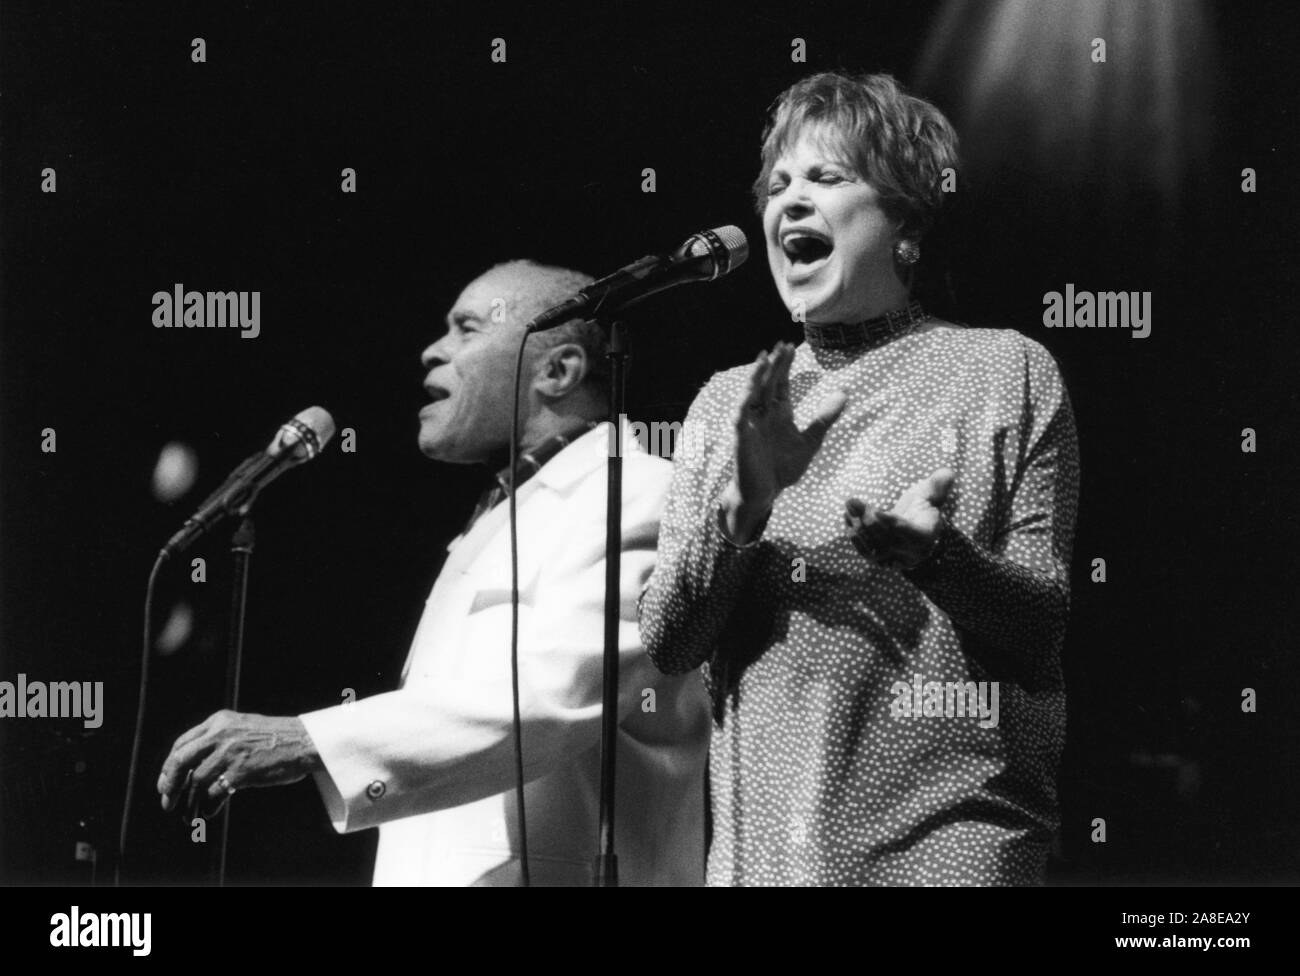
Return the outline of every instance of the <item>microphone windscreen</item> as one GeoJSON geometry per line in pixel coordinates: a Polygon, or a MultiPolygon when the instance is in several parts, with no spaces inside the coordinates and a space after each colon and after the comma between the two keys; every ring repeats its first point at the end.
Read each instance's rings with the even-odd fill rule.
{"type": "Polygon", "coordinates": [[[729,273],[744,263],[748,256],[749,248],[746,236],[739,228],[732,224],[696,233],[684,245],[687,259],[702,259],[707,272],[700,280],[713,280],[729,273]]]}
{"type": "Polygon", "coordinates": [[[281,427],[267,452],[272,457],[279,456],[284,450],[292,450],[298,460],[310,460],[320,452],[334,435],[336,428],[335,422],[329,412],[317,405],[303,410],[281,427]]]}
{"type": "Polygon", "coordinates": [[[729,270],[733,270],[743,264],[749,254],[749,247],[746,235],[741,229],[733,225],[728,225],[714,229],[714,231],[722,242],[730,256],[729,270]]]}

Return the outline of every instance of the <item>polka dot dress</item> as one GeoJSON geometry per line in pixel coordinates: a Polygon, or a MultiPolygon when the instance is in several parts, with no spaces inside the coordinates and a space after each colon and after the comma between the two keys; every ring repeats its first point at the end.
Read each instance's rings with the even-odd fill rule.
{"type": "Polygon", "coordinates": [[[1058,823],[1055,782],[1066,722],[1060,652],[1068,609],[1068,573],[1077,501],[1077,441],[1069,400],[1054,361],[1040,345],[1014,331],[974,329],[933,322],[912,332],[846,351],[799,345],[789,384],[796,423],[803,428],[832,389],[844,389],[849,401],[801,481],[782,492],[757,540],[737,547],[720,531],[718,502],[733,473],[735,414],[746,388],[749,365],[719,373],[703,388],[687,416],[661,533],[657,566],[641,600],[641,633],[659,668],[672,674],[701,666],[716,708],[710,760],[714,832],[707,874],[711,885],[993,885],[1041,883],[1049,840],[1058,823]],[[888,509],[913,484],[946,465],[957,478],[943,510],[947,525],[930,560],[911,572],[877,566],[857,553],[843,524],[845,498],[888,509]]]}

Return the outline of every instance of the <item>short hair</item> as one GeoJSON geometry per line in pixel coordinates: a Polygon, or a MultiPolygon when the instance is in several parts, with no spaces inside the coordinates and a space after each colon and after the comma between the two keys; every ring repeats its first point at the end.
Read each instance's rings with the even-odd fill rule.
{"type": "MultiPolygon", "coordinates": [[[[497,264],[492,270],[505,270],[524,273],[526,279],[523,289],[509,304],[519,326],[524,325],[539,313],[565,300],[596,280],[593,276],[573,269],[543,264],[531,259],[518,259],[497,264]]],[[[604,331],[596,321],[574,318],[557,327],[538,333],[529,340],[541,352],[565,343],[573,343],[583,348],[587,361],[587,370],[582,383],[595,392],[607,392],[609,382],[608,345],[604,331]]]]}
{"type": "Polygon", "coordinates": [[[903,235],[917,240],[929,230],[943,202],[942,182],[945,168],[958,168],[958,136],[946,117],[931,103],[908,92],[889,74],[850,75],[826,71],[796,82],[773,102],[762,142],[761,171],[753,186],[756,208],[761,217],[767,204],[769,178],[776,162],[810,126],[821,126],[833,145],[880,194],[882,207],[891,218],[902,222],[903,235]]]}

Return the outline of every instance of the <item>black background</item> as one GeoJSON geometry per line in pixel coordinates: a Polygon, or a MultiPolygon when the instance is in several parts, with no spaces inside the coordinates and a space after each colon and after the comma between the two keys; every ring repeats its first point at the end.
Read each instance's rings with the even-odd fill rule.
{"type": "MultiPolygon", "coordinates": [[[[795,79],[825,68],[889,71],[952,114],[969,161],[945,224],[925,246],[928,264],[952,275],[936,307],[973,325],[1018,328],[1054,353],[1071,393],[1081,438],[1082,486],[1066,664],[1070,702],[1061,841],[1050,878],[1063,882],[1300,880],[1296,741],[1294,435],[1295,94],[1286,70],[1298,32],[1287,4],[1175,4],[1180,19],[1204,11],[1205,35],[1180,57],[1178,111],[1157,114],[1153,26],[1111,42],[1106,70],[1139,67],[1073,141],[1048,154],[1028,151],[1032,113],[1070,112],[1072,92],[1024,107],[1011,91],[981,116],[964,113],[965,68],[987,40],[959,25],[947,53],[923,78],[918,69],[943,7],[925,3],[804,4],[733,12],[712,4],[562,11],[550,6],[247,3],[5,3],[0,12],[3,195],[0,199],[0,677],[106,682],[105,725],[88,735],[75,720],[0,722],[0,881],[55,883],[77,875],[71,856],[77,821],[87,817],[106,866],[114,844],[135,702],[141,599],[156,548],[227,471],[302,407],[319,402],[356,433],[356,453],[331,451],[260,500],[241,708],[289,715],[393,687],[444,544],[464,520],[485,472],[430,463],[415,448],[422,373],[417,360],[461,287],[493,262],[523,255],[603,273],[705,227],[735,222],[760,241],[749,196],[767,104],[795,79]],[[1042,328],[1042,295],[1069,282],[1082,289],[1152,291],[1152,336],[1042,328]],[[150,295],[179,281],[188,289],[261,291],[262,334],[152,328],[150,295]],[[171,507],[152,500],[149,481],[159,449],[173,439],[193,445],[201,461],[196,490],[171,507]],[[1154,179],[1145,164],[1168,140],[1182,148],[1177,171],[1154,179]],[[341,168],[356,168],[358,193],[340,193],[341,168]],[[807,40],[808,63],[791,63],[791,38],[807,40]],[[1257,689],[1259,712],[1242,714],[1242,688],[1257,689]],[[39,192],[45,166],[57,169],[57,194],[39,192]],[[1245,426],[1258,430],[1258,453],[1239,450],[1245,426]],[[1240,192],[1245,166],[1257,169],[1259,192],[1240,192]],[[207,63],[191,63],[191,38],[206,39],[207,63]],[[1106,558],[1108,582],[1089,581],[1093,558],[1106,558]],[[58,453],[40,452],[44,427],[56,428],[58,453]],[[507,40],[507,63],[490,61],[492,38],[507,40]],[[1095,817],[1107,820],[1107,843],[1090,841],[1095,817]],[[657,193],[641,192],[644,167],[656,169],[657,193]]],[[[155,663],[130,879],[202,882],[212,853],[156,807],[152,784],[173,737],[221,705],[229,567],[221,535],[204,542],[208,583],[176,569],[159,590],[159,619],[182,598],[196,607],[194,639],[155,663]]],[[[674,291],[636,314],[630,415],[676,421],[707,376],[792,333],[760,249],[727,281],[674,291]]],[[[241,794],[232,830],[229,876],[234,882],[368,882],[375,834],[335,836],[312,785],[241,794]]],[[[1064,45],[1019,53],[1064,78],[1068,59],[1087,61],[1092,32],[1071,27],[1064,45]]],[[[1053,21],[1067,4],[1039,3],[1031,15],[1053,21]]]]}

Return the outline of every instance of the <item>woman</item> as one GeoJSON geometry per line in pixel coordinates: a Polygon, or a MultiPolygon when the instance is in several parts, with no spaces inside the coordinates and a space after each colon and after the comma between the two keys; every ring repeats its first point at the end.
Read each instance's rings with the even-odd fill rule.
{"type": "Polygon", "coordinates": [[[1077,497],[1077,444],[1070,404],[1055,364],[1043,347],[1012,330],[971,329],[936,320],[909,299],[913,267],[956,164],[956,136],[938,109],[904,92],[891,77],[820,74],[791,86],[774,105],[755,188],[774,282],[804,338],[711,378],[689,410],[660,537],[659,560],[642,600],[641,633],[654,663],[671,674],[703,665],[716,710],[710,761],[714,831],[708,870],[709,884],[1020,884],[1041,882],[1057,812],[1055,780],[1066,720],[1059,654],[1068,610],[1068,575],[1077,497]]]}

